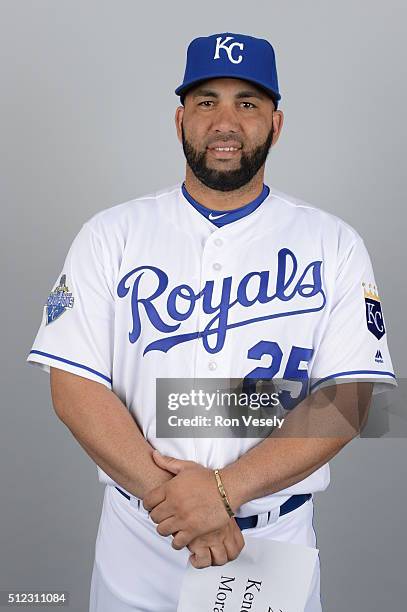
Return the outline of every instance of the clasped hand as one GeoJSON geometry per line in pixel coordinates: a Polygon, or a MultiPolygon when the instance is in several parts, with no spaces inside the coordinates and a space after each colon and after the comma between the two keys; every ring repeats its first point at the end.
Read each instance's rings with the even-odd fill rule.
{"type": "Polygon", "coordinates": [[[200,568],[210,565],[221,565],[236,558],[244,546],[244,540],[240,530],[233,518],[229,517],[219,493],[213,471],[193,461],[186,461],[160,455],[159,451],[154,451],[153,458],[160,467],[174,474],[172,479],[150,491],[144,496],[143,505],[150,517],[157,525],[157,532],[164,536],[173,535],[172,547],[179,550],[186,546],[194,553],[190,558],[193,566],[200,568]]]}

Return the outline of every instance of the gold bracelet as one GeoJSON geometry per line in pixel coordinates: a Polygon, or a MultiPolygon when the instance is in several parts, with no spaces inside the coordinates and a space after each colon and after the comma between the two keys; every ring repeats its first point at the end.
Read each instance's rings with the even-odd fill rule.
{"type": "Polygon", "coordinates": [[[217,483],[218,489],[220,493],[223,502],[226,510],[227,511],[229,516],[232,517],[234,516],[234,513],[231,507],[220,476],[219,469],[215,469],[214,472],[217,483]]]}

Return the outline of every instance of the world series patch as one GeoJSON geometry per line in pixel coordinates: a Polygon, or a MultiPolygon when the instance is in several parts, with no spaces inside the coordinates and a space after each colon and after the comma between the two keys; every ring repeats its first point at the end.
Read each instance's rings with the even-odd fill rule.
{"type": "Polygon", "coordinates": [[[46,308],[47,314],[46,325],[54,321],[62,315],[67,308],[73,308],[74,298],[67,285],[66,284],[66,276],[64,273],[60,279],[59,284],[50,294],[47,300],[46,308]]]}
{"type": "Polygon", "coordinates": [[[380,299],[375,285],[362,283],[364,294],[366,309],[366,318],[368,330],[379,340],[385,333],[385,329],[380,299]]]}

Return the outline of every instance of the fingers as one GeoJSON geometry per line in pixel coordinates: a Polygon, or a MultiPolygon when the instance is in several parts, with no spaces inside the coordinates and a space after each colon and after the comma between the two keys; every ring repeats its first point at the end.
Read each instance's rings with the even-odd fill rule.
{"type": "Polygon", "coordinates": [[[232,519],[228,525],[224,529],[217,530],[196,538],[188,545],[188,549],[193,553],[190,557],[191,564],[196,568],[200,569],[211,566],[218,566],[225,565],[227,562],[235,560],[239,555],[245,544],[243,536],[234,519],[232,519]]]}
{"type": "Polygon", "coordinates": [[[178,531],[175,535],[172,542],[172,547],[177,550],[180,550],[189,544],[193,539],[193,537],[186,531],[178,531]]]}
{"type": "Polygon", "coordinates": [[[194,553],[190,557],[190,561],[193,566],[197,569],[201,569],[212,566],[212,558],[210,549],[207,547],[202,547],[196,549],[194,553]]]}
{"type": "Polygon", "coordinates": [[[164,536],[168,536],[176,533],[179,529],[178,522],[174,516],[161,522],[157,525],[156,530],[160,535],[164,536]]]}
{"type": "Polygon", "coordinates": [[[221,542],[218,544],[210,546],[210,551],[212,559],[212,565],[216,566],[220,566],[226,564],[229,560],[228,553],[224,542],[221,542]]]}
{"type": "Polygon", "coordinates": [[[160,503],[164,501],[166,496],[165,493],[165,485],[161,485],[155,488],[151,491],[146,494],[143,500],[143,507],[148,511],[152,510],[156,506],[160,503]]]}
{"type": "Polygon", "coordinates": [[[158,524],[174,516],[174,512],[173,512],[168,508],[169,504],[165,502],[160,503],[153,508],[149,513],[151,520],[157,524],[158,524]]]}
{"type": "Polygon", "coordinates": [[[175,475],[179,473],[184,466],[185,462],[169,456],[161,455],[158,450],[154,449],[152,456],[154,460],[159,466],[175,475]]]}
{"type": "Polygon", "coordinates": [[[197,569],[201,569],[212,566],[220,566],[224,565],[229,561],[236,559],[239,553],[236,545],[229,554],[228,550],[229,546],[227,548],[224,543],[220,543],[209,547],[197,547],[194,552],[190,557],[191,564],[197,569]]]}

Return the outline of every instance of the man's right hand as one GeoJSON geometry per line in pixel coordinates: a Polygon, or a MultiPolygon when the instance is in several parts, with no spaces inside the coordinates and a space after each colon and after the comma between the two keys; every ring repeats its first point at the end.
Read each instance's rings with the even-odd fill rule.
{"type": "Polygon", "coordinates": [[[196,538],[186,547],[191,551],[190,561],[194,568],[200,569],[212,566],[221,566],[238,557],[245,544],[242,533],[233,516],[225,527],[196,538]]]}

